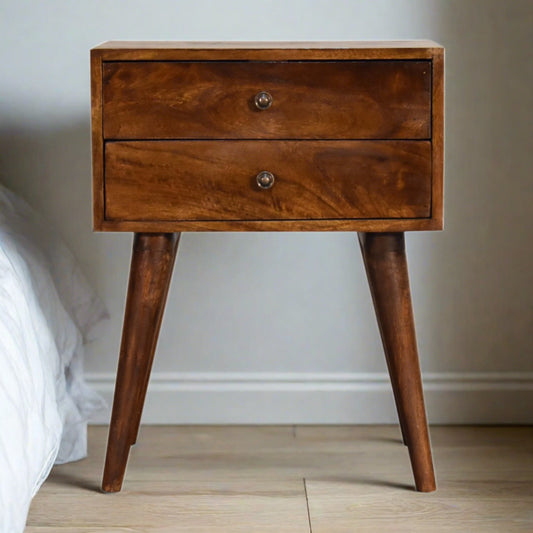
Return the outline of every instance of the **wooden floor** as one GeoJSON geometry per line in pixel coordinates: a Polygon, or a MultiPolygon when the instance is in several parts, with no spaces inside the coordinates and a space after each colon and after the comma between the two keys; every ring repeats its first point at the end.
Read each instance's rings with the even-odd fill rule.
{"type": "Polygon", "coordinates": [[[533,532],[533,428],[433,427],[431,431],[438,484],[437,493],[423,494],[414,492],[407,451],[400,440],[398,428],[389,426],[321,427],[298,426],[244,427],[142,427],[138,444],[133,448],[123,490],[117,494],[99,493],[107,427],[92,427],[89,431],[89,458],[80,462],[56,467],[32,503],[26,533],[245,532],[300,532],[325,533],[358,532],[533,532]]]}

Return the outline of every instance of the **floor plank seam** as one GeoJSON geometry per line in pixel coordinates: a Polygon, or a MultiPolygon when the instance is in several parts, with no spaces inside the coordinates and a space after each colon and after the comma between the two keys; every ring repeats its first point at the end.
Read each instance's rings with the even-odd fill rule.
{"type": "Polygon", "coordinates": [[[306,502],[307,512],[308,521],[309,525],[309,532],[312,533],[312,527],[310,513],[309,502],[305,476],[303,479],[304,490],[306,502]]]}
{"type": "Polygon", "coordinates": [[[32,502],[27,533],[126,533],[154,531],[228,533],[265,531],[291,533],[307,531],[348,532],[361,531],[379,533],[399,530],[420,533],[448,531],[533,531],[532,499],[533,467],[530,444],[533,437],[533,427],[433,427],[433,437],[440,478],[439,492],[429,498],[412,491],[412,476],[405,447],[400,445],[396,426],[296,426],[290,427],[146,427],[129,472],[128,489],[116,497],[102,496],[97,489],[108,428],[89,428],[89,456],[84,461],[57,466],[32,502]],[[312,489],[313,517],[310,512],[312,489]]]}

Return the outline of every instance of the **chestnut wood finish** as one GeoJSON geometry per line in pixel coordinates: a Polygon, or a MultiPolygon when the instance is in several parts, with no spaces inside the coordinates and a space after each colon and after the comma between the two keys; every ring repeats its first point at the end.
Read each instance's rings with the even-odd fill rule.
{"type": "Polygon", "coordinates": [[[234,62],[106,62],[103,67],[103,93],[104,139],[248,138],[255,139],[424,139],[430,138],[431,62],[426,61],[410,61],[234,62]],[[274,98],[271,107],[265,110],[257,109],[253,98],[263,88],[274,98]]]}
{"type": "Polygon", "coordinates": [[[423,396],[422,382],[419,364],[410,292],[404,237],[404,233],[359,233],[359,239],[368,279],[390,375],[404,441],[408,447],[417,490],[424,492],[434,491],[436,487],[423,396]]]}
{"type": "Polygon", "coordinates": [[[115,492],[120,490],[126,466],[130,446],[135,443],[151,367],[175,259],[180,234],[136,234],[134,239],[122,338],[105,467],[102,488],[105,492],[115,492]]]}
{"type": "Polygon", "coordinates": [[[296,41],[254,42],[181,41],[107,41],[91,50],[91,56],[99,56],[108,61],[223,61],[234,60],[238,61],[249,60],[263,61],[312,60],[379,60],[432,59],[437,55],[443,55],[443,47],[431,40],[399,40],[395,41],[296,41]]]}
{"type": "Polygon", "coordinates": [[[431,144],[427,141],[266,141],[132,141],[105,143],[106,185],[106,219],[111,220],[153,220],[170,221],[219,220],[292,220],[363,218],[414,218],[430,216],[431,196],[431,144]],[[256,177],[262,169],[274,173],[275,183],[271,189],[263,190],[257,186],[256,177]]]}
{"type": "Polygon", "coordinates": [[[437,230],[441,229],[441,223],[431,219],[422,218],[374,219],[348,219],[277,220],[255,220],[177,221],[144,220],[140,221],[118,220],[106,220],[102,225],[100,231],[159,232],[182,232],[191,231],[195,232],[208,231],[252,231],[256,232],[275,231],[304,231],[308,232],[319,231],[369,231],[373,232],[382,231],[400,231],[437,230]]]}
{"type": "Polygon", "coordinates": [[[357,231],[382,338],[404,441],[408,445],[417,491],[434,491],[435,483],[419,367],[404,244],[404,231],[443,229],[443,86],[444,50],[432,41],[387,42],[301,43],[106,43],[91,50],[91,64],[94,230],[135,232],[123,333],[103,483],[106,493],[121,490],[130,445],[136,440],[180,231],[357,231]],[[273,105],[260,111],[253,100],[261,90],[270,93],[273,105]],[[275,176],[273,187],[262,190],[255,178],[263,170],[275,176]]]}
{"type": "Polygon", "coordinates": [[[164,232],[189,231],[400,231],[442,229],[443,149],[443,48],[430,41],[394,41],[390,42],[300,43],[107,43],[91,50],[92,96],[94,229],[103,231],[164,232]],[[236,139],[286,139],[295,134],[300,140],[334,138],[344,140],[356,137],[372,139],[385,134],[384,141],[400,134],[411,140],[423,138],[431,142],[431,203],[429,214],[396,218],[357,218],[285,219],[280,223],[279,218],[264,219],[174,220],[145,217],[143,221],[106,217],[104,146],[107,135],[125,135],[115,140],[131,140],[129,136],[139,127],[153,139],[166,138],[171,133],[180,138],[224,138],[231,134],[236,139]],[[273,90],[260,84],[276,86],[273,104],[269,109],[260,111],[252,107],[253,98],[259,90],[273,90]],[[191,74],[182,83],[175,73],[184,69],[191,74]],[[231,75],[241,72],[239,80],[245,87],[236,84],[231,75]],[[162,75],[158,89],[154,72],[162,75]],[[346,111],[351,104],[357,113],[346,111]],[[258,74],[256,85],[251,74],[258,74]],[[312,72],[325,75],[313,77],[312,72]]]}

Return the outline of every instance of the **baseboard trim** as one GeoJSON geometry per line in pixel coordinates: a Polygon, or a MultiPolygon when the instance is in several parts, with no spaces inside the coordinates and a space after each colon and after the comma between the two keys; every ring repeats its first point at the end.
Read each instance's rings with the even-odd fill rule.
{"type": "MultiPolygon", "coordinates": [[[[364,424],[397,422],[389,379],[387,373],[289,373],[215,372],[161,373],[153,372],[143,416],[143,423],[164,424],[321,424],[364,424]]],[[[443,373],[424,373],[423,378],[429,421],[436,424],[533,424],[533,372],[485,372],[469,373],[447,372],[443,373]]],[[[88,383],[111,403],[115,377],[113,373],[89,373],[86,377],[88,383]]],[[[98,413],[93,419],[93,423],[106,423],[109,419],[109,410],[98,413]]]]}

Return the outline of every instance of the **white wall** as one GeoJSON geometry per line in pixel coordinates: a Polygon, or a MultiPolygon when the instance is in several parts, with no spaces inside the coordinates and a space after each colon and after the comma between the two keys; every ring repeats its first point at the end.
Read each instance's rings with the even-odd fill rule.
{"type": "MultiPolygon", "coordinates": [[[[91,234],[89,115],[89,48],[107,39],[232,40],[330,40],[431,38],[446,46],[446,232],[409,234],[408,245],[415,311],[430,420],[437,422],[533,422],[533,262],[531,224],[533,197],[531,130],[533,2],[514,0],[372,0],[179,1],[1,0],[0,5],[0,179],[47,215],[66,239],[111,312],[111,320],[102,329],[102,338],[89,346],[86,366],[91,381],[109,397],[116,365],[131,244],[130,234],[91,234]]],[[[369,422],[394,420],[394,409],[375,321],[355,237],[349,233],[313,234],[190,234],[183,237],[158,349],[145,420],[163,422],[369,422]]]]}

